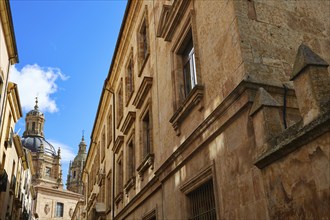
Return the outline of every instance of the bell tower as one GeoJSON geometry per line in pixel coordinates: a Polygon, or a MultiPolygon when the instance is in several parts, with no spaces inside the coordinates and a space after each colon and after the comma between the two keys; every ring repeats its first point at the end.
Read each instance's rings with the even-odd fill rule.
{"type": "Polygon", "coordinates": [[[26,121],[26,125],[25,130],[23,134],[23,137],[32,136],[38,136],[43,138],[44,136],[44,125],[45,119],[44,114],[40,111],[39,110],[38,103],[38,99],[36,96],[36,99],[34,109],[27,113],[25,121],[26,121]]]}

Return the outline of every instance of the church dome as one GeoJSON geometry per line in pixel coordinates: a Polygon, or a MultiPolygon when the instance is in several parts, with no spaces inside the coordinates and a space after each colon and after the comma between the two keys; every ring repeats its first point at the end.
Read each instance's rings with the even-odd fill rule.
{"type": "Polygon", "coordinates": [[[39,110],[37,106],[35,106],[35,108],[27,113],[27,116],[41,116],[41,117],[45,115],[40,111],[39,110]]]}
{"type": "Polygon", "coordinates": [[[32,152],[36,152],[40,151],[41,147],[40,149],[41,144],[43,144],[44,152],[49,155],[56,156],[57,154],[54,147],[47,141],[42,137],[36,136],[29,136],[22,138],[22,145],[26,148],[32,151],[32,152]]]}

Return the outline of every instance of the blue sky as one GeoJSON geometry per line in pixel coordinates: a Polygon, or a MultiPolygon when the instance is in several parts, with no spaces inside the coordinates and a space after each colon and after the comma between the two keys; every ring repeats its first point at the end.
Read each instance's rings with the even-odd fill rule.
{"type": "Polygon", "coordinates": [[[122,0],[94,1],[57,1],[10,1],[18,52],[20,62],[11,68],[11,81],[17,82],[24,116],[18,123],[15,130],[22,136],[25,124],[24,120],[26,112],[32,109],[35,101],[33,97],[38,96],[40,109],[45,113],[46,120],[45,125],[45,138],[54,144],[55,148],[62,147],[62,158],[63,180],[66,181],[68,161],[74,157],[78,150],[78,146],[82,135],[82,130],[85,130],[85,139],[89,147],[90,137],[103,84],[108,72],[127,1],[122,0]]]}

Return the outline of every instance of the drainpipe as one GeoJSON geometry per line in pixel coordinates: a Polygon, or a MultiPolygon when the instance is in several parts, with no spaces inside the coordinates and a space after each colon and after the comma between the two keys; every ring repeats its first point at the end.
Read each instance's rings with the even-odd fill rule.
{"type": "MultiPolygon", "coordinates": [[[[115,169],[115,154],[113,151],[113,155],[112,174],[112,220],[114,220],[114,209],[115,204],[114,200],[115,188],[115,169]]],[[[104,90],[108,91],[112,96],[112,115],[113,119],[115,119],[115,96],[114,91],[106,88],[106,83],[104,89],[104,90]]],[[[116,132],[116,128],[115,125],[114,120],[112,120],[113,132],[113,138],[112,136],[113,142],[112,140],[113,144],[114,144],[116,132]]]]}

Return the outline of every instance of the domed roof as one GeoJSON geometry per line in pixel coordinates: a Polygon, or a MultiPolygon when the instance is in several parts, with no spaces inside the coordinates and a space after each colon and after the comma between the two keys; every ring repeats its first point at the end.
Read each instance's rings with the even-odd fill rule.
{"type": "Polygon", "coordinates": [[[36,152],[40,150],[41,143],[42,145],[43,143],[44,152],[49,155],[56,156],[57,154],[54,147],[47,141],[42,137],[36,136],[28,136],[22,138],[22,145],[26,148],[32,151],[32,152],[36,152]]]}

